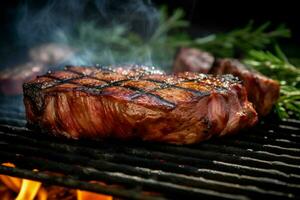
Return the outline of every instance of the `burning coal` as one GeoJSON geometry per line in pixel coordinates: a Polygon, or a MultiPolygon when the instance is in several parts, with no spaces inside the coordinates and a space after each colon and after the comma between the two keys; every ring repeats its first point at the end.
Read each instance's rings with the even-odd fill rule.
{"type": "MultiPolygon", "coordinates": [[[[14,195],[9,191],[12,191],[18,195],[15,198],[15,200],[32,200],[36,198],[38,200],[45,200],[47,199],[47,195],[46,191],[42,188],[41,189],[41,184],[42,183],[25,179],[24,179],[9,177],[11,176],[0,175],[0,183],[2,180],[2,182],[7,188],[7,189],[3,191],[3,195],[2,199],[5,200],[10,200],[14,199],[14,195]]],[[[15,167],[13,164],[9,163],[5,163],[2,165],[10,167],[15,167]]]]}
{"type": "MultiPolygon", "coordinates": [[[[60,188],[54,187],[44,187],[41,182],[24,179],[11,177],[6,175],[0,175],[0,194],[1,200],[47,200],[77,199],[78,200],[111,200],[114,198],[111,196],[100,194],[79,190],[72,192],[71,189],[63,189],[68,191],[67,193],[60,188]],[[1,187],[1,183],[4,185],[1,187]],[[64,193],[63,195],[60,193],[64,193]]],[[[9,167],[16,167],[11,163],[3,163],[2,165],[9,167]]]]}

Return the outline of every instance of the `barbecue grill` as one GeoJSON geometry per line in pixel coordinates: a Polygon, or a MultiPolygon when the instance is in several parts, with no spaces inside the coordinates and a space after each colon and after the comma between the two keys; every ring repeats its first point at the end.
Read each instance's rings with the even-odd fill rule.
{"type": "Polygon", "coordinates": [[[9,97],[1,96],[0,101],[0,163],[9,162],[16,164],[15,168],[0,166],[0,174],[35,180],[52,185],[57,185],[77,189],[81,189],[127,199],[198,199],[202,198],[211,199],[261,199],[265,198],[282,199],[295,199],[300,197],[300,121],[294,120],[277,121],[270,117],[262,121],[255,127],[237,135],[218,139],[217,138],[191,146],[182,146],[134,141],[129,142],[81,140],[77,141],[51,137],[36,131],[26,128],[26,123],[23,105],[21,96],[9,97]],[[91,181],[105,182],[108,185],[101,185],[91,181]]]}

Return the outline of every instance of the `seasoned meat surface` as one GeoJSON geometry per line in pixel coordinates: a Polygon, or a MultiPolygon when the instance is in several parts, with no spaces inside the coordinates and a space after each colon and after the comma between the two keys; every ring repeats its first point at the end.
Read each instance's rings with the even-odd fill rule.
{"type": "Polygon", "coordinates": [[[112,137],[122,139],[138,138],[143,140],[156,141],[179,144],[190,144],[209,139],[213,136],[221,136],[234,133],[245,127],[249,127],[255,124],[257,120],[257,114],[247,99],[246,91],[237,78],[230,75],[222,76],[213,76],[190,72],[167,75],[159,71],[140,66],[122,67],[111,68],[107,67],[77,67],[71,66],[62,71],[50,72],[24,84],[24,100],[28,124],[45,130],[55,135],[62,135],[72,138],[103,138],[112,137]]]}
{"type": "Polygon", "coordinates": [[[249,100],[253,103],[256,110],[261,116],[267,115],[271,110],[273,106],[279,98],[280,86],[278,82],[263,75],[256,71],[248,69],[241,63],[239,61],[232,59],[219,59],[213,68],[212,73],[217,74],[231,74],[238,77],[242,80],[245,87],[247,91],[249,100]]]}
{"type": "Polygon", "coordinates": [[[249,101],[253,103],[255,108],[259,115],[264,116],[269,113],[279,97],[280,87],[278,82],[265,76],[254,70],[247,69],[243,64],[236,60],[232,59],[218,59],[215,63],[213,56],[207,52],[198,49],[192,48],[181,48],[176,56],[174,61],[173,68],[174,72],[183,71],[189,71],[205,73],[209,73],[217,75],[231,74],[238,77],[241,80],[247,91],[249,101]]]}

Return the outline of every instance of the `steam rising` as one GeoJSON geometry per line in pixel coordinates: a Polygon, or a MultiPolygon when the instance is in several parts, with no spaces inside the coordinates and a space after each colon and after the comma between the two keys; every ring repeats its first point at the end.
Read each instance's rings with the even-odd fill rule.
{"type": "MultiPolygon", "coordinates": [[[[63,63],[78,65],[91,65],[98,64],[102,65],[121,64],[129,64],[164,65],[172,59],[167,55],[166,51],[162,46],[156,45],[158,39],[153,37],[158,25],[160,17],[158,10],[152,5],[150,1],[132,0],[117,0],[113,1],[105,0],[52,0],[40,8],[35,8],[28,4],[24,5],[20,8],[19,20],[17,26],[17,30],[20,42],[24,45],[30,47],[46,43],[55,43],[67,45],[73,49],[75,53],[73,57],[63,63]]],[[[165,38],[159,38],[162,44],[165,38]]]]}

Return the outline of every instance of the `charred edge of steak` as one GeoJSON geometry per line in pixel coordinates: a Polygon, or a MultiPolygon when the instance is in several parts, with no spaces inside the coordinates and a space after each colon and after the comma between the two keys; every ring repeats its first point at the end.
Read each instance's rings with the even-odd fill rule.
{"type": "Polygon", "coordinates": [[[192,71],[204,73],[211,73],[217,75],[232,74],[238,77],[242,80],[245,87],[248,93],[248,98],[254,105],[257,111],[261,116],[265,116],[269,113],[279,97],[280,87],[278,82],[267,77],[252,69],[248,69],[248,68],[238,61],[233,59],[216,59],[210,54],[204,51],[198,49],[190,48],[180,48],[177,53],[175,57],[173,65],[173,69],[175,72],[180,71],[192,71]]]}
{"type": "Polygon", "coordinates": [[[274,105],[277,101],[279,97],[280,90],[280,86],[277,81],[272,79],[265,76],[253,69],[249,69],[237,60],[233,59],[218,59],[211,71],[211,73],[216,74],[227,74],[229,73],[240,78],[247,91],[248,95],[249,101],[253,103],[256,110],[261,116],[266,116],[271,110],[274,105]]]}

